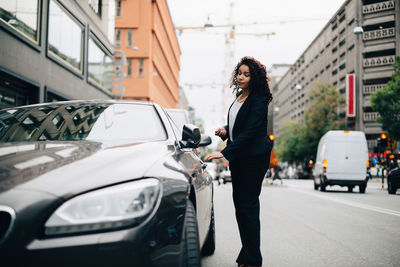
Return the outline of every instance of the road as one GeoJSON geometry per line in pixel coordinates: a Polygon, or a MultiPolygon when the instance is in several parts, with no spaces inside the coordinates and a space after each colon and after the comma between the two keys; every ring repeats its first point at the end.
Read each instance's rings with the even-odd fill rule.
{"type": "MultiPolygon", "coordinates": [[[[264,183],[260,198],[261,208],[261,249],[263,257],[263,266],[294,266],[298,267],[327,266],[400,266],[400,190],[394,195],[389,195],[386,189],[382,189],[379,180],[371,179],[369,183],[365,194],[359,194],[357,186],[353,193],[349,193],[345,187],[327,187],[327,192],[314,191],[312,180],[284,180],[282,186],[277,180],[273,186],[264,183]]],[[[214,255],[202,259],[202,267],[232,267],[237,266],[235,260],[241,246],[237,227],[234,215],[234,209],[231,196],[232,192],[231,184],[221,185],[215,185],[216,249],[214,255]]]]}

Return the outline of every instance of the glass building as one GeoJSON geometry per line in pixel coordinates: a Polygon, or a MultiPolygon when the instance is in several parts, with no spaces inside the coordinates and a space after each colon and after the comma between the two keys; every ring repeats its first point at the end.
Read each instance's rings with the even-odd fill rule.
{"type": "Polygon", "coordinates": [[[112,98],[113,55],[114,51],[112,41],[114,37],[114,30],[115,0],[78,0],[74,1],[64,0],[0,0],[0,108],[52,101],[79,99],[105,99],[112,98]]]}

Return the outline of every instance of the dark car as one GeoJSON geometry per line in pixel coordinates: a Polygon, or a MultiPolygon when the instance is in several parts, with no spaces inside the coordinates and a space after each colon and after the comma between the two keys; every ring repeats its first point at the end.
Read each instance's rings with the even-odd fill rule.
{"type": "Polygon", "coordinates": [[[399,189],[400,187],[400,167],[398,167],[391,169],[388,173],[387,179],[388,189],[388,193],[391,194],[396,194],[397,189],[399,189]]]}
{"type": "Polygon", "coordinates": [[[204,254],[213,254],[215,247],[214,217],[213,210],[213,185],[211,176],[206,172],[204,163],[193,153],[193,148],[210,144],[201,142],[200,130],[193,125],[184,125],[183,132],[179,132],[159,105],[151,103],[104,101],[68,101],[0,110],[0,250],[1,266],[200,266],[200,251],[204,254]]]}

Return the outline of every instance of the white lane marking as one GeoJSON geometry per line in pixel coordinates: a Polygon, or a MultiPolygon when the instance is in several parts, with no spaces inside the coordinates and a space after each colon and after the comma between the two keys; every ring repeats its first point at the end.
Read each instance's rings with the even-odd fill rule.
{"type": "Polygon", "coordinates": [[[300,189],[290,188],[291,189],[295,191],[309,195],[323,199],[336,202],[339,203],[350,206],[367,210],[369,210],[381,213],[400,217],[400,212],[394,210],[383,208],[378,207],[364,204],[354,202],[340,199],[334,198],[327,196],[322,195],[317,193],[305,191],[300,189]]]}

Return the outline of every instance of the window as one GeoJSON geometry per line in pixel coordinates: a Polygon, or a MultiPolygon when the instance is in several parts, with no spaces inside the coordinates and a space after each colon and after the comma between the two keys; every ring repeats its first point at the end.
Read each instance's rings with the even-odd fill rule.
{"type": "Polygon", "coordinates": [[[121,31],[120,29],[116,29],[115,32],[115,44],[116,46],[120,46],[121,36],[121,31]]]}
{"type": "Polygon", "coordinates": [[[101,16],[102,6],[102,0],[88,0],[88,3],[89,5],[95,13],[96,13],[100,16],[101,16]]]}
{"type": "Polygon", "coordinates": [[[39,44],[40,12],[41,0],[24,0],[20,1],[0,0],[0,21],[6,24],[20,33],[25,37],[37,44],[39,44]]]}
{"type": "Polygon", "coordinates": [[[111,87],[111,81],[112,77],[105,74],[107,73],[111,73],[112,69],[112,57],[105,52],[102,48],[95,40],[92,36],[89,37],[88,54],[88,69],[89,81],[93,82],[97,85],[101,87],[106,89],[111,87]]]}
{"type": "Polygon", "coordinates": [[[132,58],[128,58],[127,61],[127,75],[130,76],[132,75],[132,58]]]}
{"type": "Polygon", "coordinates": [[[138,63],[138,77],[142,77],[140,78],[144,77],[144,60],[143,58],[139,58],[138,63]]]}
{"type": "Polygon", "coordinates": [[[127,46],[130,47],[132,46],[132,41],[133,29],[128,29],[127,32],[127,46]]]}
{"type": "Polygon", "coordinates": [[[53,0],[51,0],[49,8],[49,17],[48,40],[48,51],[50,55],[55,57],[56,59],[82,73],[83,37],[83,26],[79,24],[68,14],[53,0]]]}
{"type": "Polygon", "coordinates": [[[116,3],[116,16],[119,17],[121,16],[121,0],[117,0],[116,3]]]}

